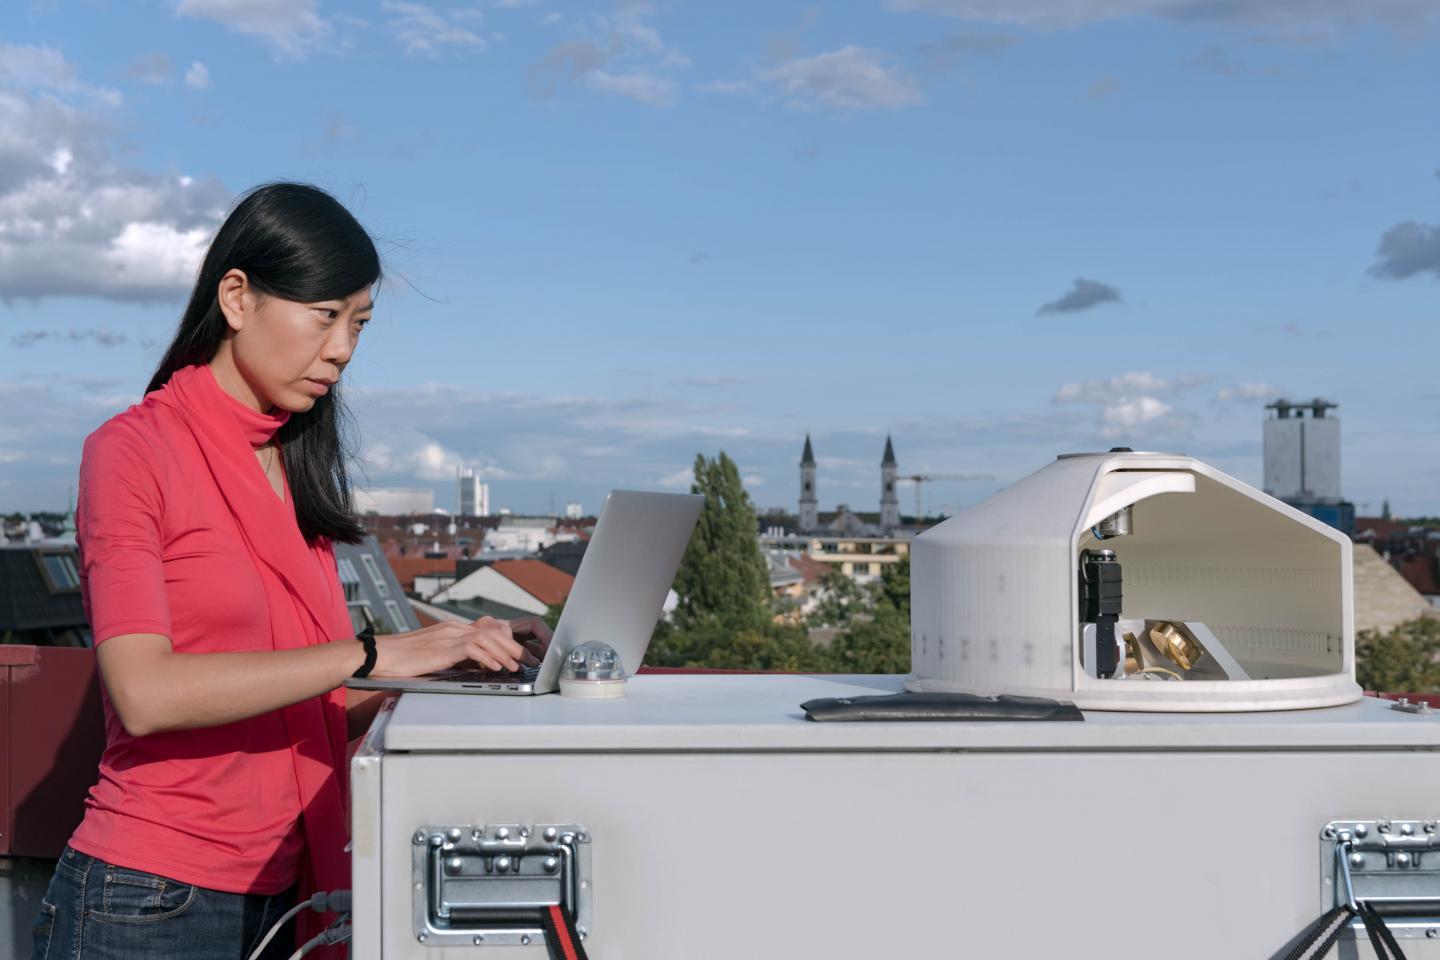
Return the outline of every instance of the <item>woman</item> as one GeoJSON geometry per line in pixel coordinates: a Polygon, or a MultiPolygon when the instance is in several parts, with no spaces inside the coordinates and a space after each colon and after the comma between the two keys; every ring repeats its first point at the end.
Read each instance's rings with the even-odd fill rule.
{"type": "MultiPolygon", "coordinates": [[[[376,639],[354,636],[330,544],[357,541],[364,535],[352,511],[342,450],[337,385],[371,316],[381,266],[371,238],[337,200],[311,186],[279,182],[256,189],[238,203],[211,244],[177,334],[140,403],[110,420],[87,439],[81,464],[77,532],[84,598],[103,686],[108,741],[83,820],[60,859],[34,932],[36,958],[245,958],[299,894],[349,888],[345,744],[364,730],[379,706],[377,697],[346,697],[342,684],[351,675],[414,676],[470,660],[497,670],[533,664],[550,637],[541,621],[449,623],[376,639]]],[[[267,956],[289,956],[288,937],[277,937],[267,956]]]]}

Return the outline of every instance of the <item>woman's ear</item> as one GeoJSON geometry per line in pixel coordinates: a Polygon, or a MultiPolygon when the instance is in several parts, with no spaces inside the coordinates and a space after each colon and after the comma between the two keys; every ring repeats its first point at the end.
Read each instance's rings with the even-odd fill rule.
{"type": "Polygon", "coordinates": [[[219,306],[231,331],[239,332],[243,327],[246,314],[247,300],[250,293],[248,278],[244,272],[237,269],[231,269],[222,276],[218,285],[217,298],[219,306]]]}

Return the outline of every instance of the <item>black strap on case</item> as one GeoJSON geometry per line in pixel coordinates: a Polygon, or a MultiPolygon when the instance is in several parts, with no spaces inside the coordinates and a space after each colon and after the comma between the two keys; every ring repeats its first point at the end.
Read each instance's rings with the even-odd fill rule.
{"type": "Polygon", "coordinates": [[[986,697],[963,693],[925,692],[904,692],[891,695],[811,699],[800,705],[811,721],[1081,721],[1084,716],[1074,704],[1045,698],[1005,695],[986,697]]]}

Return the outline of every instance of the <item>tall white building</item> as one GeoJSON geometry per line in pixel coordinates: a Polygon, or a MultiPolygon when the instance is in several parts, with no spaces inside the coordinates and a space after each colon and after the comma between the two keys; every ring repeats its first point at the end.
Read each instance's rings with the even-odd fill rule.
{"type": "Polygon", "coordinates": [[[490,516],[490,494],[488,485],[480,480],[472,470],[462,468],[458,475],[458,516],[490,516]]]}
{"type": "Polygon", "coordinates": [[[579,502],[571,501],[566,503],[564,514],[567,519],[579,519],[584,516],[583,505],[579,502]]]}
{"type": "Polygon", "coordinates": [[[1313,503],[1338,503],[1342,500],[1341,475],[1340,420],[1328,412],[1337,408],[1338,404],[1318,399],[1296,404],[1281,398],[1265,407],[1274,414],[1264,421],[1264,491],[1286,502],[1313,503]]]}

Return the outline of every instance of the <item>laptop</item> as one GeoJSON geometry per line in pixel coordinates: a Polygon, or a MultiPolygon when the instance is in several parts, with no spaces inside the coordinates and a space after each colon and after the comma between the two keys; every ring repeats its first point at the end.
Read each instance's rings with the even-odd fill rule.
{"type": "Polygon", "coordinates": [[[547,652],[540,665],[516,672],[452,669],[414,678],[349,678],[345,686],[358,689],[522,696],[549,693],[557,690],[560,671],[567,654],[578,645],[596,639],[615,648],[628,675],[639,668],[703,504],[704,496],[615,490],[605,502],[547,652]]]}

